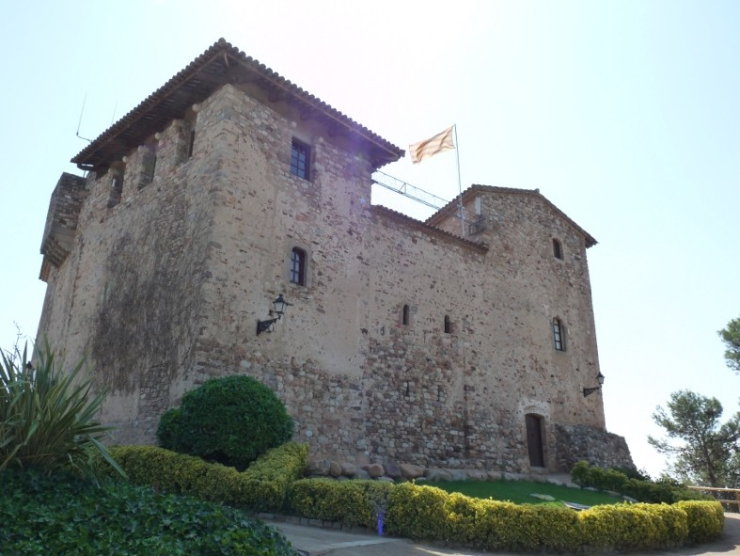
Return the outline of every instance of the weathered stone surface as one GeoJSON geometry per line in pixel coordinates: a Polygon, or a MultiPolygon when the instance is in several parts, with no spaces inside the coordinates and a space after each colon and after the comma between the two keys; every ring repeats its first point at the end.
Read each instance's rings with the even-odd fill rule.
{"type": "Polygon", "coordinates": [[[375,479],[384,475],[385,475],[385,471],[384,466],[378,463],[374,463],[363,467],[367,473],[370,478],[375,479]]]}
{"type": "Polygon", "coordinates": [[[557,424],[555,428],[555,450],[557,454],[557,464],[559,468],[569,471],[579,461],[587,461],[592,465],[606,468],[613,467],[622,467],[635,469],[629,449],[624,438],[606,431],[602,429],[580,425],[567,425],[557,424]]]}
{"type": "Polygon", "coordinates": [[[322,459],[320,460],[310,460],[307,464],[306,471],[306,475],[321,476],[328,476],[330,472],[331,468],[331,461],[326,459],[322,459]]]}
{"type": "Polygon", "coordinates": [[[342,468],[340,464],[338,462],[334,461],[330,461],[330,465],[329,474],[333,477],[338,477],[343,474],[342,473],[342,468]]]}
{"type": "Polygon", "coordinates": [[[402,472],[399,466],[393,462],[387,462],[383,464],[383,466],[385,471],[385,475],[394,479],[400,478],[402,476],[402,472]]]}
{"type": "Polygon", "coordinates": [[[357,474],[357,469],[355,465],[351,463],[347,462],[341,462],[341,475],[349,477],[353,477],[357,474]]]}
{"type": "Polygon", "coordinates": [[[427,469],[425,476],[429,481],[452,481],[452,475],[447,471],[439,469],[427,469]]]}
{"type": "Polygon", "coordinates": [[[370,480],[371,478],[367,471],[364,469],[358,469],[354,478],[358,480],[370,480]]]}
{"type": "Polygon", "coordinates": [[[484,471],[478,470],[470,470],[466,472],[468,480],[483,481],[488,481],[488,473],[484,471]]]}
{"type": "MultiPolygon", "coordinates": [[[[55,195],[44,234],[42,275],[48,286],[39,332],[71,361],[88,353],[96,388],[109,390],[100,418],[117,424],[117,443],[153,443],[159,417],[187,392],[212,377],[245,373],[267,384],[283,400],[296,424],[296,440],[309,443],[316,458],[350,462],[393,461],[423,466],[529,472],[526,415],[541,419],[546,469],[567,471],[574,456],[624,463],[627,457],[618,444],[587,435],[568,454],[556,428],[583,426],[606,433],[601,392],[584,399],[581,388],[592,384],[599,370],[586,248],[595,240],[537,191],[475,186],[463,195],[464,211],[477,221],[461,240],[460,224],[452,204],[423,223],[371,204],[373,171],[402,154],[384,141],[336,122],[336,113],[301,114],[302,101],[275,101],[257,79],[217,87],[207,98],[185,98],[191,106],[180,119],[143,130],[139,146],[113,128],[105,145],[132,145],[124,157],[90,146],[98,155],[84,184],[76,178],[61,189],[75,194],[62,206],[55,195]],[[268,318],[272,300],[281,292],[292,305],[270,333],[255,334],[256,321],[268,318]],[[293,174],[290,164],[294,140],[310,150],[308,180],[293,174]],[[291,280],[290,259],[294,248],[303,251],[307,263],[302,280],[291,280]],[[565,350],[554,349],[552,320],[563,323],[565,350]]],[[[162,122],[147,112],[138,121],[162,122]]]]}
{"type": "Polygon", "coordinates": [[[467,472],[463,470],[454,470],[450,473],[453,481],[464,481],[468,479],[468,472],[467,472]]]}
{"type": "Polygon", "coordinates": [[[488,470],[487,475],[488,480],[493,481],[497,481],[502,479],[502,473],[499,471],[489,471],[488,470]]]}
{"type": "Polygon", "coordinates": [[[423,467],[411,464],[401,464],[399,467],[402,476],[407,479],[415,479],[423,476],[425,471],[423,467]]]}

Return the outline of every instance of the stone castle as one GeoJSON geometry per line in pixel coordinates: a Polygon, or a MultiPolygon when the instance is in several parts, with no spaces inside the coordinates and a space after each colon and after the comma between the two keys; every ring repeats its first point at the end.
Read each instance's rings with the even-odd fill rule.
{"type": "Polygon", "coordinates": [[[159,416],[207,378],[237,373],[251,375],[267,384],[284,401],[296,424],[296,440],[309,442],[314,456],[366,462],[394,461],[429,466],[477,468],[519,472],[567,470],[580,458],[604,465],[633,465],[624,439],[606,432],[601,390],[585,397],[584,390],[598,385],[599,366],[586,250],[597,241],[537,191],[473,185],[461,197],[469,222],[463,235],[455,201],[422,222],[370,202],[373,171],[404,156],[403,151],[221,39],[72,159],[87,177],[63,173],[53,193],[42,242],[41,278],[48,285],[39,331],[70,362],[87,355],[97,387],[109,392],[101,419],[117,425],[117,443],[154,442],[159,416]],[[271,320],[272,301],[281,294],[292,305],[269,329],[257,335],[257,322],[271,320]]]}

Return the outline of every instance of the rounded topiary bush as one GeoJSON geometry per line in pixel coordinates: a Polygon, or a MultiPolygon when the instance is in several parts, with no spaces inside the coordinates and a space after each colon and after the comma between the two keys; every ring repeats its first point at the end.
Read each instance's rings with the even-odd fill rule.
{"type": "Polygon", "coordinates": [[[169,410],[161,417],[157,433],[160,445],[167,449],[200,457],[242,470],[268,450],[284,443],[291,439],[294,427],[293,422],[282,403],[268,387],[253,378],[244,376],[209,379],[200,387],[185,394],[179,408],[169,410]]]}

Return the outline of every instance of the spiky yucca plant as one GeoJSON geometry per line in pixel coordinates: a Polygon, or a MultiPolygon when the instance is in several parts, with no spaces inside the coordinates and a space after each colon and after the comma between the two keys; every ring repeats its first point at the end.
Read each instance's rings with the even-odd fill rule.
{"type": "Polygon", "coordinates": [[[22,352],[16,347],[12,353],[0,352],[2,359],[0,366],[0,472],[7,467],[23,468],[32,467],[49,471],[60,468],[71,468],[88,475],[96,475],[95,454],[101,456],[122,475],[126,476],[99,440],[113,427],[101,425],[95,418],[104,398],[101,394],[92,396],[92,379],[78,380],[78,376],[83,368],[84,359],[68,372],[63,372],[63,363],[57,363],[47,341],[44,348],[36,348],[36,365],[32,368],[28,361],[26,347],[22,352]]]}

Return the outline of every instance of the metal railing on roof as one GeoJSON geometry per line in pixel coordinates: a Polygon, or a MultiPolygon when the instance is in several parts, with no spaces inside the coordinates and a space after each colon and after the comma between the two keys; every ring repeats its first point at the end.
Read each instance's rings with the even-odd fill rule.
{"type": "Polygon", "coordinates": [[[373,182],[385,188],[405,196],[436,210],[438,210],[447,205],[449,201],[428,192],[401,180],[387,174],[381,171],[376,171],[372,176],[373,182]]]}

